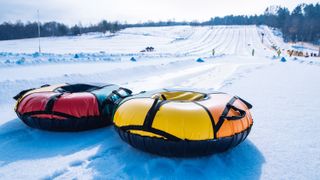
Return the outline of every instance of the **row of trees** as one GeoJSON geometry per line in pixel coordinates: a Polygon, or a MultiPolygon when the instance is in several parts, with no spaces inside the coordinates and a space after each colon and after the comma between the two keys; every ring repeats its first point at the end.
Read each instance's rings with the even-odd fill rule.
{"type": "Polygon", "coordinates": [[[320,44],[320,4],[318,3],[314,5],[312,4],[307,5],[305,4],[298,5],[291,13],[287,8],[276,6],[268,7],[265,11],[263,15],[245,16],[233,16],[233,15],[222,17],[218,17],[212,18],[208,21],[202,23],[198,23],[198,25],[263,25],[267,25],[271,27],[277,28],[281,30],[286,41],[305,41],[320,44]]]}
{"type": "Polygon", "coordinates": [[[266,24],[272,27],[280,28],[286,41],[306,41],[320,44],[320,4],[317,3],[316,5],[311,4],[309,5],[303,4],[298,6],[290,13],[288,9],[279,7],[277,10],[276,14],[269,13],[265,13],[265,17],[267,18],[266,24]]]}
{"type": "MultiPolygon", "coordinates": [[[[91,32],[105,32],[109,31],[113,33],[122,29],[129,27],[147,27],[164,26],[187,25],[195,26],[214,25],[266,25],[280,29],[286,41],[305,41],[320,44],[320,3],[307,5],[305,4],[298,5],[291,13],[287,8],[276,6],[268,7],[262,15],[246,16],[235,16],[231,15],[223,17],[216,17],[204,22],[177,22],[172,20],[168,21],[153,22],[151,21],[145,23],[131,24],[123,24],[116,22],[109,22],[104,20],[97,24],[84,27],[80,24],[69,27],[61,23],[55,22],[50,22],[41,24],[41,37],[55,36],[76,35],[91,32]]],[[[4,23],[0,25],[0,40],[16,39],[23,38],[30,38],[38,36],[37,27],[37,23],[31,22],[25,24],[19,21],[15,23],[4,23]]]]}
{"type": "MultiPolygon", "coordinates": [[[[122,29],[126,27],[116,22],[108,22],[104,20],[99,23],[95,25],[91,25],[85,27],[80,24],[69,27],[64,24],[56,22],[48,22],[40,25],[41,37],[58,36],[77,35],[84,33],[93,32],[101,32],[105,33],[105,32],[109,31],[113,33],[122,29]]],[[[0,40],[7,40],[14,39],[29,38],[38,37],[38,24],[35,22],[21,23],[23,22],[19,21],[15,23],[11,23],[7,22],[0,24],[0,40]]]]}

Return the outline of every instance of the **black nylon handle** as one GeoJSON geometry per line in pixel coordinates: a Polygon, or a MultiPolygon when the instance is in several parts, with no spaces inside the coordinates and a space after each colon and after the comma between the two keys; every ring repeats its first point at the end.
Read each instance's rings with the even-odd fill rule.
{"type": "Polygon", "coordinates": [[[30,91],[36,89],[34,88],[30,88],[32,89],[27,89],[20,92],[16,95],[13,97],[13,99],[18,100],[19,99],[25,94],[30,91]]]}
{"type": "Polygon", "coordinates": [[[244,118],[246,115],[246,111],[243,110],[236,107],[231,104],[227,104],[227,107],[234,110],[235,111],[239,112],[239,116],[225,116],[224,118],[228,120],[238,120],[244,118]]]}
{"type": "Polygon", "coordinates": [[[119,90],[123,90],[124,91],[128,94],[131,95],[132,93],[132,91],[131,90],[126,88],[120,87],[119,90]]]}
{"type": "Polygon", "coordinates": [[[65,93],[72,93],[85,92],[89,92],[100,89],[104,87],[105,87],[105,85],[97,86],[99,85],[82,84],[68,84],[63,86],[62,86],[55,89],[54,92],[65,93]]]}
{"type": "Polygon", "coordinates": [[[123,99],[129,96],[131,96],[132,92],[131,90],[124,88],[120,87],[119,89],[115,90],[112,91],[112,93],[123,99]],[[124,91],[126,94],[127,95],[122,95],[120,92],[120,91],[124,91]]]}

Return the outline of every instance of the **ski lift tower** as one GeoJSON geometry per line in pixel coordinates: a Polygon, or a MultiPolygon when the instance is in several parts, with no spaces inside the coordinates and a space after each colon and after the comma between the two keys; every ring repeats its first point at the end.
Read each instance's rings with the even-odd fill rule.
{"type": "Polygon", "coordinates": [[[41,34],[40,33],[40,22],[39,18],[40,20],[39,15],[39,10],[37,10],[38,25],[38,43],[39,47],[38,45],[39,50],[38,48],[39,52],[39,55],[41,53],[41,49],[40,38],[41,34]]]}

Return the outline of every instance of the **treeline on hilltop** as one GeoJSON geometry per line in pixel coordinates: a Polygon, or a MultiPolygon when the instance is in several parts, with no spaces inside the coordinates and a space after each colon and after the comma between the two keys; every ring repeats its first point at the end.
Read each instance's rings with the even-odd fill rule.
{"type": "MultiPolygon", "coordinates": [[[[95,25],[91,25],[85,27],[80,24],[69,27],[64,24],[56,22],[50,22],[44,23],[40,25],[40,33],[41,37],[60,36],[65,36],[69,35],[70,36],[79,35],[84,33],[95,32],[102,32],[104,33],[108,31],[113,33],[122,29],[125,28],[124,25],[120,24],[117,22],[108,22],[104,20],[99,23],[95,25]]],[[[20,39],[25,38],[29,38],[38,37],[38,22],[33,22],[23,23],[19,21],[15,23],[6,22],[0,25],[0,40],[20,39]]]]}
{"type": "MultiPolygon", "coordinates": [[[[218,17],[212,18],[208,21],[202,22],[192,21],[194,22],[186,22],[166,21],[154,22],[150,21],[145,23],[131,24],[123,24],[116,22],[109,22],[104,20],[97,24],[88,26],[83,26],[80,24],[69,27],[61,23],[53,22],[43,23],[40,27],[41,37],[56,36],[77,35],[90,32],[102,32],[104,33],[108,31],[112,33],[128,27],[152,27],[165,26],[188,25],[194,26],[217,25],[267,25],[281,30],[284,38],[287,41],[305,41],[320,44],[320,3],[314,4],[304,4],[298,5],[291,13],[287,8],[276,6],[268,7],[262,15],[246,16],[245,15],[239,16],[235,16],[231,15],[223,17],[218,17]]],[[[23,23],[19,21],[15,23],[10,23],[6,22],[0,25],[0,40],[4,40],[37,37],[38,35],[38,24],[34,22],[23,23]]]]}

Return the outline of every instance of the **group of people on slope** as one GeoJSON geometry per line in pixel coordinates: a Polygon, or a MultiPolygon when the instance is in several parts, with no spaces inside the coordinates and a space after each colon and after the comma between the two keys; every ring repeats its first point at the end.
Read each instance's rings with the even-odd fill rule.
{"type": "MultiPolygon", "coordinates": [[[[320,50],[319,48],[319,52],[318,54],[316,53],[311,52],[309,56],[309,53],[308,52],[304,53],[301,51],[287,50],[287,52],[290,57],[293,56],[310,57],[308,56],[313,57],[320,57],[320,50]]],[[[275,49],[278,56],[279,58],[282,52],[280,48],[276,49],[275,49]]],[[[255,49],[252,49],[251,53],[253,57],[255,54],[255,49]]],[[[213,48],[212,51],[212,56],[216,55],[215,54],[215,48],[213,48]]]]}
{"type": "Polygon", "coordinates": [[[319,54],[311,52],[310,54],[307,52],[305,53],[301,51],[289,50],[287,50],[287,54],[291,57],[292,56],[309,57],[318,57],[320,56],[320,52],[319,54]]]}

